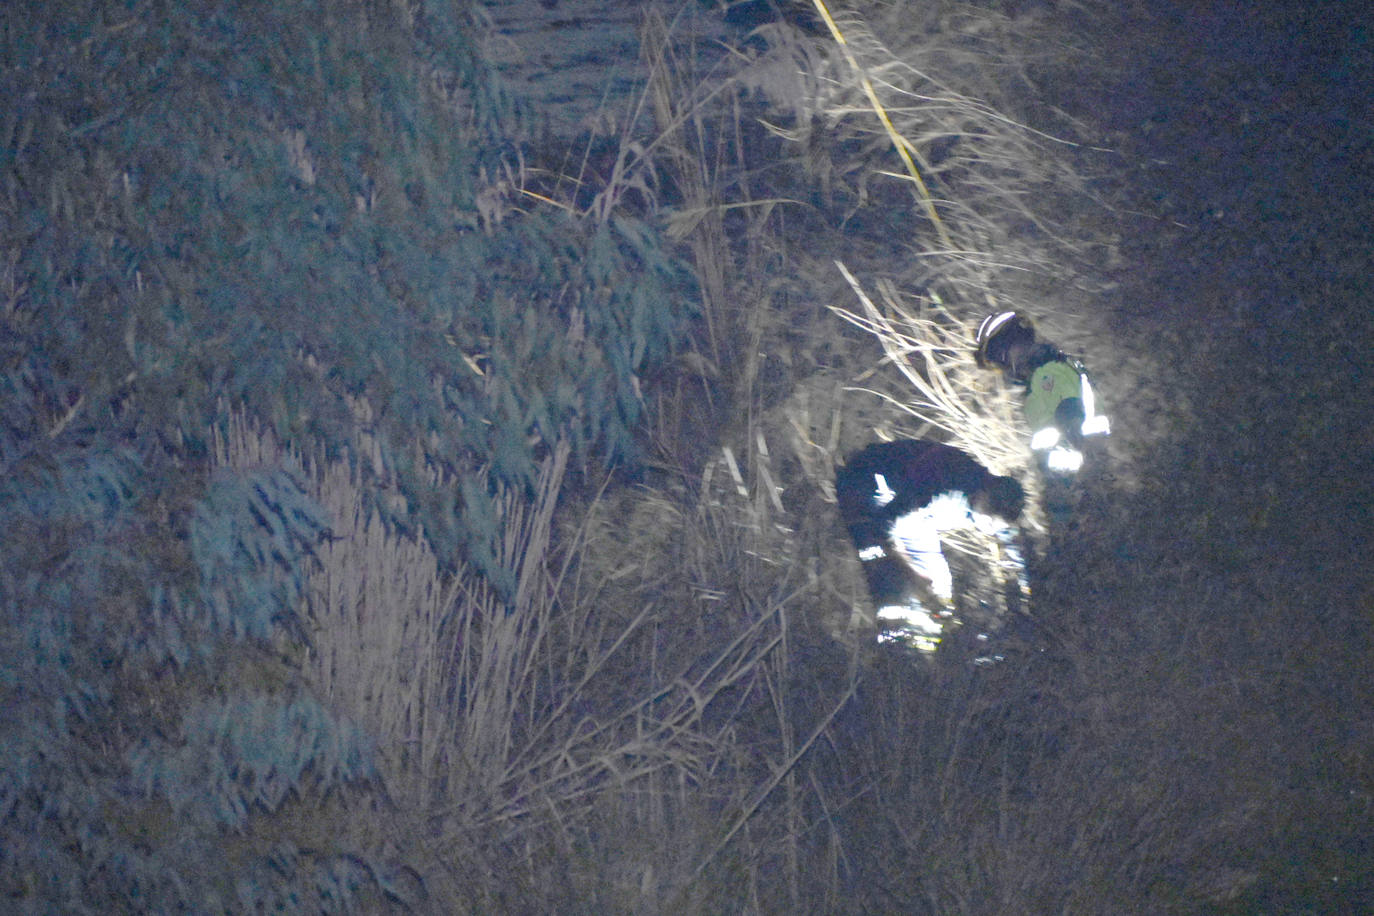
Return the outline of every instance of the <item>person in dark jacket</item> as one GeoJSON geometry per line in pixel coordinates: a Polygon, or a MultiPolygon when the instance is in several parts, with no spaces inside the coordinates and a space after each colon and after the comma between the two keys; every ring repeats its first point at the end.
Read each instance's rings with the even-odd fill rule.
{"type": "MultiPolygon", "coordinates": [[[[850,456],[836,472],[836,492],[842,518],[857,549],[877,614],[881,640],[896,639],[926,651],[936,648],[946,621],[953,615],[953,580],[941,547],[941,534],[971,525],[996,536],[1019,565],[1021,559],[1014,546],[1015,523],[1023,511],[1026,496],[1019,482],[1011,477],[995,475],[967,454],[947,444],[926,440],[903,440],[873,444],[850,456]]],[[[1016,573],[1024,583],[1023,563],[1016,573]]]]}
{"type": "Polygon", "coordinates": [[[1094,391],[1083,364],[1050,344],[1039,341],[1030,320],[1012,310],[988,316],[981,324],[975,336],[976,360],[981,367],[999,369],[1009,381],[1025,388],[1024,414],[1032,434],[1030,446],[1052,472],[1074,473],[1081,467],[1084,438],[1109,433],[1108,417],[1098,412],[1094,391]]]}

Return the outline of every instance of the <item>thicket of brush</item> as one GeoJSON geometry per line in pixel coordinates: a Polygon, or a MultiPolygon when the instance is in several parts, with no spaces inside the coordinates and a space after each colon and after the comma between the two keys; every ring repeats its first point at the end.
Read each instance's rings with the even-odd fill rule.
{"type": "Polygon", "coordinates": [[[1009,394],[972,366],[963,342],[986,309],[1017,306],[1018,272],[1050,273],[1092,247],[1054,216],[1079,183],[1055,139],[1035,128],[1035,80],[1077,65],[1050,22],[980,6],[883,3],[835,19],[838,34],[767,25],[707,74],[669,7],[646,7],[644,45],[650,80],[606,173],[549,173],[520,106],[497,92],[472,49],[473,21],[438,4],[320,0],[275,13],[258,4],[12,4],[5,9],[4,184],[3,671],[0,891],[20,911],[340,911],[394,907],[439,912],[1097,912],[1186,895],[1224,897],[1236,881],[1220,863],[1201,892],[1173,871],[1247,826],[1246,812],[1143,776],[1135,748],[1118,743],[1121,712],[1073,650],[1025,651],[986,671],[955,643],[930,661],[872,646],[862,581],[832,507],[834,463],[875,436],[939,435],[1032,482],[1009,394]]]}

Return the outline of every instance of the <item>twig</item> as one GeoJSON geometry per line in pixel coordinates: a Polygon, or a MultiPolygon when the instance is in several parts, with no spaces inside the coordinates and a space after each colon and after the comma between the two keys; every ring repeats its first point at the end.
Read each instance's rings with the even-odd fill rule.
{"type": "Polygon", "coordinates": [[[853,682],[849,687],[834,708],[815,728],[806,740],[776,773],[760,788],[755,797],[745,808],[727,832],[701,861],[693,871],[693,878],[699,878],[704,871],[717,855],[728,845],[735,835],[753,815],[762,803],[807,752],[811,746],[855,693],[857,682],[853,682]]]}

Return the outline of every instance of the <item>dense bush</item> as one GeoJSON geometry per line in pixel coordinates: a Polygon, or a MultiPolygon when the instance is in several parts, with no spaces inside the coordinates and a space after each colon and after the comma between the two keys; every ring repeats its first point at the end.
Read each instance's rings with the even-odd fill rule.
{"type": "MultiPolygon", "coordinates": [[[[380,871],[342,837],[298,848],[304,834],[286,827],[305,807],[337,803],[374,779],[370,745],[357,730],[331,715],[303,689],[288,658],[299,626],[295,608],[310,551],[322,536],[317,511],[285,472],[224,476],[199,498],[193,473],[166,467],[101,433],[71,428],[54,440],[31,429],[17,455],[12,425],[0,474],[0,600],[4,608],[0,690],[7,713],[0,737],[6,763],[0,776],[0,890],[19,910],[35,912],[234,911],[273,906],[289,911],[339,910],[347,901],[380,893],[380,871]]],[[[28,372],[24,381],[40,390],[52,378],[28,372]]]]}
{"type": "Polygon", "coordinates": [[[639,374],[669,351],[684,319],[683,279],[648,226],[620,216],[592,225],[547,205],[514,219],[505,176],[520,113],[484,76],[462,8],[426,4],[407,25],[385,4],[327,1],[276,8],[251,3],[122,5],[93,2],[8,12],[5,80],[14,99],[3,156],[10,272],[28,292],[9,316],[47,353],[97,423],[119,421],[195,449],[219,399],[252,402],[287,439],[318,438],[335,450],[351,441],[350,399],[367,397],[385,472],[399,478],[415,512],[450,563],[460,541],[485,560],[496,534],[476,493],[434,492],[433,475],[491,465],[492,480],[529,486],[537,457],[559,436],[569,436],[580,456],[634,459],[632,428],[640,411],[639,374]],[[464,501],[465,531],[455,529],[453,503],[464,501]]]}
{"type": "Polygon", "coordinates": [[[0,78],[8,103],[0,125],[0,503],[5,767],[0,782],[0,894],[26,911],[335,911],[405,898],[350,807],[378,796],[381,777],[369,737],[321,702],[307,676],[310,626],[301,614],[316,551],[335,525],[307,495],[300,466],[211,467],[213,433],[235,403],[272,425],[282,440],[349,461],[364,441],[373,507],[398,525],[423,530],[445,567],[474,563],[498,597],[515,589],[498,494],[531,492],[539,465],[561,441],[584,467],[635,460],[641,374],[671,352],[688,316],[688,282],[648,225],[619,215],[593,222],[542,204],[526,212],[503,180],[524,122],[473,52],[472,25],[463,4],[79,2],[6,5],[0,16],[0,78]]]}

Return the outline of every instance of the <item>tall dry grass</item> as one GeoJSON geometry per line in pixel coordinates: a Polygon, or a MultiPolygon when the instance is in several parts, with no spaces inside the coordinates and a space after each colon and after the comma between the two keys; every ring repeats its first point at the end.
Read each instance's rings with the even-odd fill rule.
{"type": "MultiPolygon", "coordinates": [[[[862,579],[834,510],[833,469],[844,454],[879,436],[935,435],[957,443],[1000,472],[1018,473],[1034,489],[1012,394],[973,365],[967,341],[984,308],[1019,305],[1010,276],[1056,264],[1048,248],[1029,245],[1015,227],[1035,224],[1022,211],[1058,174],[1038,157],[1054,145],[943,72],[994,80],[1023,66],[1010,51],[986,77],[1012,24],[966,22],[951,48],[940,49],[937,29],[891,29],[881,15],[933,15],[925,5],[883,4],[868,26],[852,15],[838,20],[926,181],[949,240],[941,241],[847,60],[825,40],[776,26],[768,51],[705,81],[665,17],[651,11],[644,27],[651,77],[642,104],[657,132],[630,145],[600,202],[613,210],[618,188],[655,187],[636,169],[658,169],[677,195],[657,213],[692,254],[703,294],[703,330],[676,377],[647,381],[654,463],[632,487],[613,479],[602,490],[569,473],[563,448],[551,449],[532,495],[502,494],[503,555],[518,588],[504,599],[467,570],[441,571],[422,535],[391,531],[366,508],[386,482],[350,464],[292,459],[242,416],[234,422],[220,461],[295,461],[336,524],[309,609],[316,626],[309,670],[320,689],[378,736],[395,811],[378,840],[413,851],[438,909],[479,912],[853,912],[976,913],[1091,911],[1096,901],[1148,896],[1169,848],[1194,851],[1235,828],[1185,830],[1168,780],[1147,783],[1122,753],[1102,751],[1133,736],[1119,716],[1150,711],[1094,692],[1107,675],[1079,651],[1037,650],[1009,665],[977,670],[952,654],[921,665],[872,644],[862,579]],[[772,154],[835,193],[849,258],[793,231],[804,222],[798,189],[757,170],[750,122],[760,95],[774,98],[772,154]],[[910,234],[886,237],[856,215],[864,208],[890,210],[910,234]],[[876,42],[906,34],[922,51],[876,42]]],[[[973,567],[993,562],[988,545],[968,541],[973,567]]]]}
{"type": "MultiPolygon", "coordinates": [[[[973,364],[970,342],[976,322],[991,308],[1024,307],[1038,316],[1054,305],[1025,299],[1020,273],[1059,273],[1063,259],[1090,258],[1092,243],[1062,232],[1056,195],[1082,190],[1069,164],[1050,155],[1060,141],[1025,126],[955,79],[1025,71],[1026,61],[997,54],[1015,24],[1002,18],[983,24],[969,10],[949,47],[938,30],[896,30],[845,18],[879,99],[926,181],[942,232],[934,228],[845,58],[810,36],[769,25],[769,49],[731,77],[739,94],[774,94],[774,134],[795,145],[772,148],[858,207],[905,209],[905,227],[925,227],[901,238],[865,236],[870,251],[857,270],[810,238],[790,239],[787,215],[798,205],[752,171],[739,177],[720,164],[747,163],[743,104],[708,107],[699,100],[725,93],[675,85],[661,68],[659,149],[670,171],[695,169],[686,203],[667,216],[693,246],[709,303],[743,334],[741,358],[714,365],[732,396],[707,448],[675,439],[670,423],[659,430],[669,474],[601,505],[583,562],[615,571],[603,605],[634,607],[633,595],[668,592],[681,596],[682,617],[732,626],[761,604],[776,610],[783,638],[752,674],[759,689],[750,720],[760,756],[751,791],[747,759],[702,785],[737,813],[713,819],[708,805],[685,817],[689,801],[621,808],[628,831],[646,843],[636,859],[640,890],[661,884],[670,846],[686,833],[693,860],[708,862],[673,900],[685,912],[711,911],[718,891],[732,889],[731,909],[988,913],[1074,910],[1095,899],[1147,898],[1170,842],[1189,849],[1210,833],[1147,815],[1166,782],[1136,783],[1140,773],[1101,752],[1126,733],[1087,680],[1103,673],[1050,639],[1012,665],[978,673],[950,658],[922,669],[859,641],[829,642],[826,629],[865,599],[835,515],[829,481],[840,456],[876,436],[935,435],[960,445],[1000,472],[1016,473],[1036,491],[1014,394],[973,364]],[[614,551],[618,529],[655,544],[654,556],[629,558],[614,551]],[[841,322],[822,342],[807,306],[841,322]],[[871,38],[911,39],[901,53],[871,38]],[[784,355],[780,376],[768,377],[768,360],[784,355]],[[701,842],[714,829],[726,843],[701,842]],[[731,863],[733,877],[712,869],[731,863]]],[[[840,212],[850,243],[873,225],[840,212]]],[[[641,906],[664,898],[625,892],[641,906]]]]}
{"type": "MultiPolygon", "coordinates": [[[[628,619],[590,598],[605,591],[579,580],[587,527],[556,528],[553,520],[566,481],[568,448],[560,443],[544,461],[531,498],[503,494],[499,503],[506,534],[499,560],[517,575],[514,596],[502,599],[474,572],[443,572],[422,536],[397,533],[369,508],[369,491],[379,483],[345,460],[320,461],[289,453],[247,415],[236,411],[216,439],[216,461],[229,467],[292,466],[335,523],[331,540],[320,551],[307,611],[312,630],[305,674],[332,706],[363,724],[377,742],[393,810],[386,842],[409,850],[429,865],[439,887],[472,905],[499,900],[512,879],[528,905],[565,901],[608,880],[609,862],[572,870],[566,857],[587,846],[587,831],[621,817],[640,827],[648,811],[662,827],[681,818],[719,818],[729,809],[737,831],[774,787],[735,780],[754,767],[736,745],[744,699],[761,688],[785,641],[784,609],[774,602],[732,608],[724,614],[705,570],[698,576],[707,611],[667,607],[650,598],[628,619]],[[525,849],[526,857],[512,875],[472,863],[500,861],[511,846],[525,849]]],[[[701,832],[695,860],[681,860],[677,849],[639,876],[639,894],[665,900],[690,891],[733,835],[701,832]]]]}

